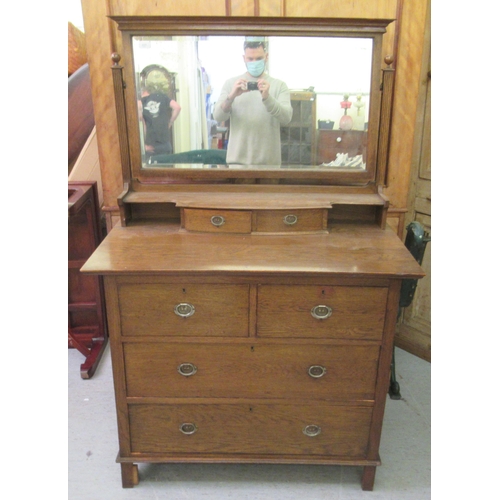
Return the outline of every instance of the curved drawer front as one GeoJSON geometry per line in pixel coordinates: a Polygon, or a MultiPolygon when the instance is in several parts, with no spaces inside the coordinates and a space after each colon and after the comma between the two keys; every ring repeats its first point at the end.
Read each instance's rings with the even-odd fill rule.
{"type": "Polygon", "coordinates": [[[184,228],[190,231],[224,233],[251,233],[252,212],[243,210],[228,210],[206,209],[195,209],[183,208],[184,220],[184,228]]]}
{"type": "Polygon", "coordinates": [[[387,287],[317,286],[261,285],[258,289],[257,330],[258,337],[336,338],[378,340],[382,338],[387,300],[387,287]]]}
{"type": "Polygon", "coordinates": [[[170,397],[285,398],[352,401],[359,400],[373,400],[379,352],[379,346],[311,345],[257,345],[248,344],[232,345],[221,343],[200,344],[196,343],[185,345],[174,343],[124,343],[124,355],[128,397],[170,397]]]}
{"type": "Polygon", "coordinates": [[[319,404],[315,405],[265,404],[251,404],[135,404],[129,406],[131,445],[132,452],[169,454],[211,453],[262,454],[323,455],[362,458],[366,453],[372,411],[371,407],[354,407],[319,404]]]}
{"type": "Polygon", "coordinates": [[[120,284],[118,290],[119,303],[121,312],[121,327],[122,335],[129,336],[159,335],[176,336],[248,336],[249,285],[202,285],[152,284],[120,284]]]}

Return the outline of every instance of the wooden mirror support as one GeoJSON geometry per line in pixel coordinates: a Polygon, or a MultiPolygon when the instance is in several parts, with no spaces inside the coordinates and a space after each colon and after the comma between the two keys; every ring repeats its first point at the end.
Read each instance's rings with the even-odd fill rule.
{"type": "Polygon", "coordinates": [[[112,56],[124,189],[118,200],[122,218],[82,268],[82,272],[104,276],[119,433],[119,456],[123,487],[137,486],[141,472],[137,464],[151,462],[330,464],[362,467],[362,489],[373,490],[387,392],[401,283],[404,278],[421,278],[424,272],[386,222],[389,201],[382,192],[386,171],[394,73],[390,67],[381,71],[381,41],[388,21],[331,19],[114,17],[122,33],[123,67],[119,55],[112,56]],[[143,168],[138,152],[137,103],[133,87],[131,36],[212,33],[369,36],[374,39],[373,64],[377,67],[371,88],[367,170],[360,172],[334,172],[311,168],[283,169],[143,168]]]}
{"type": "Polygon", "coordinates": [[[370,126],[368,134],[368,165],[366,171],[358,172],[343,170],[333,172],[310,165],[299,168],[219,169],[209,165],[195,165],[190,168],[143,168],[138,151],[139,137],[133,124],[137,122],[137,106],[133,82],[137,79],[132,70],[132,39],[135,35],[236,34],[264,33],[293,36],[303,35],[314,36],[371,37],[373,41],[372,65],[380,68],[382,37],[390,20],[326,19],[259,19],[258,23],[251,22],[246,18],[221,18],[213,19],[197,18],[113,17],[122,33],[122,44],[128,69],[120,65],[121,55],[113,54],[113,75],[124,183],[124,189],[118,200],[122,225],[126,226],[144,219],[182,219],[184,228],[184,208],[212,209],[223,195],[226,210],[243,209],[250,211],[252,225],[240,228],[242,232],[260,232],[260,227],[256,221],[260,212],[271,204],[275,209],[287,210],[297,204],[297,208],[314,208],[325,211],[324,220],[336,220],[337,215],[347,205],[352,217],[375,221],[384,229],[386,221],[388,201],[382,193],[386,170],[392,103],[393,70],[373,71],[370,101],[370,126]],[[233,207],[230,199],[239,200],[233,207]]]}

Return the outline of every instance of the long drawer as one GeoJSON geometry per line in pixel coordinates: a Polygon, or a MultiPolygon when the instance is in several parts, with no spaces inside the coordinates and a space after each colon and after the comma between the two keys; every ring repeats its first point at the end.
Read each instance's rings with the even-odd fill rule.
{"type": "Polygon", "coordinates": [[[121,331],[124,336],[158,335],[165,336],[248,336],[249,322],[249,285],[181,284],[140,284],[126,283],[119,285],[118,291],[119,303],[121,314],[121,331]]]}
{"type": "Polygon", "coordinates": [[[384,287],[320,286],[260,285],[258,289],[257,328],[257,336],[264,337],[341,338],[378,340],[382,338],[385,316],[388,289],[384,287]]]}
{"type": "Polygon", "coordinates": [[[354,407],[319,404],[311,405],[269,404],[139,404],[129,405],[129,419],[132,452],[147,453],[178,453],[182,454],[205,453],[262,454],[323,455],[362,458],[366,453],[372,411],[372,407],[354,407]]]}
{"type": "Polygon", "coordinates": [[[378,345],[298,345],[250,343],[232,344],[220,342],[182,344],[178,343],[143,343],[131,342],[124,344],[125,373],[127,382],[127,395],[131,397],[204,397],[287,398],[329,400],[373,400],[379,351],[378,345]]]}

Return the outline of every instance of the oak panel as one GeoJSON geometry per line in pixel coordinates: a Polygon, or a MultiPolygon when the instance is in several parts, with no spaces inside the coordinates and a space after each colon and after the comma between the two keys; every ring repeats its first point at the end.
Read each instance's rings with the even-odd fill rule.
{"type": "Polygon", "coordinates": [[[379,345],[358,346],[350,345],[265,345],[256,342],[240,345],[232,345],[228,343],[173,344],[139,343],[125,343],[124,354],[128,397],[202,397],[287,398],[323,400],[373,400],[379,351],[379,345]],[[198,369],[193,375],[185,376],[178,373],[178,367],[183,363],[191,363],[198,369]],[[319,378],[313,378],[307,373],[311,366],[323,366],[327,372],[319,378]]]}
{"type": "Polygon", "coordinates": [[[394,207],[406,207],[411,175],[412,147],[418,112],[417,104],[421,82],[419,81],[422,65],[423,44],[425,35],[425,20],[429,2],[425,1],[417,2],[404,2],[402,16],[398,21],[401,34],[398,45],[398,55],[396,71],[397,76],[394,91],[388,170],[387,187],[386,193],[394,207]]]}
{"type": "Polygon", "coordinates": [[[207,16],[226,15],[226,6],[227,0],[193,0],[178,2],[159,2],[155,0],[109,0],[110,10],[110,15],[166,15],[207,16]]]}
{"type": "Polygon", "coordinates": [[[133,335],[140,336],[144,335],[195,336],[248,336],[248,315],[249,285],[194,285],[186,284],[139,285],[135,284],[123,284],[118,286],[118,297],[121,314],[121,333],[125,336],[133,335]],[[188,303],[195,307],[195,313],[189,317],[180,317],[174,311],[177,305],[182,303],[188,303]]]}
{"type": "Polygon", "coordinates": [[[228,8],[229,12],[226,13],[226,15],[237,16],[251,16],[255,15],[255,0],[225,0],[228,4],[228,8]]]}
{"type": "Polygon", "coordinates": [[[333,17],[387,19],[396,17],[397,0],[358,0],[354,2],[351,0],[336,0],[334,5],[330,2],[326,1],[310,0],[285,0],[285,15],[288,17],[327,17],[331,16],[333,17]]]}
{"type": "Polygon", "coordinates": [[[387,299],[387,288],[377,287],[299,286],[262,285],[258,289],[257,336],[264,337],[350,338],[378,340],[382,338],[387,299]],[[325,305],[332,309],[332,315],[325,319],[315,319],[311,313],[312,308],[319,305],[325,305]]]}
{"type": "Polygon", "coordinates": [[[181,404],[171,405],[142,404],[129,406],[132,452],[149,453],[203,453],[264,454],[323,455],[350,457],[363,457],[366,452],[372,409],[368,407],[345,407],[323,405],[227,404],[181,404]],[[319,425],[322,433],[313,437],[306,436],[302,430],[309,425],[319,425]],[[183,423],[194,423],[198,430],[192,435],[184,435],[179,429],[183,423]]]}

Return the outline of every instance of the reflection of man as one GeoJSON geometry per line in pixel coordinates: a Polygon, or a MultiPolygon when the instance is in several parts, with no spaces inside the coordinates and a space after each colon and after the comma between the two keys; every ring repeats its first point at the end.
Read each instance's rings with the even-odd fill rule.
{"type": "Polygon", "coordinates": [[[172,153],[171,135],[170,130],[181,110],[180,104],[168,97],[168,83],[164,74],[158,70],[152,70],[147,75],[145,83],[145,88],[142,92],[140,106],[143,122],[145,126],[145,148],[147,157],[154,154],[168,154],[172,153]]]}
{"type": "Polygon", "coordinates": [[[268,75],[264,72],[268,55],[264,41],[246,41],[244,45],[244,53],[243,58],[248,70],[245,74],[232,78],[225,82],[214,110],[214,117],[219,123],[230,119],[230,131],[227,155],[227,163],[236,163],[254,165],[281,165],[280,126],[288,124],[292,117],[292,109],[290,101],[290,93],[285,83],[268,75]],[[257,89],[252,91],[248,85],[249,81],[256,83],[257,89]]]}

